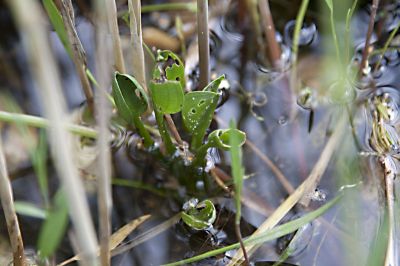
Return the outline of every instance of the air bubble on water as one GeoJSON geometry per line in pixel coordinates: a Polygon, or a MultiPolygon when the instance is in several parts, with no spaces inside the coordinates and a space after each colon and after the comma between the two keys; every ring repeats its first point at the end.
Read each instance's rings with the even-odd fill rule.
{"type": "Polygon", "coordinates": [[[279,117],[278,122],[279,125],[285,125],[287,122],[287,117],[283,115],[279,117]]]}
{"type": "MultiPolygon", "coordinates": [[[[301,46],[310,45],[314,42],[313,41],[317,39],[318,34],[316,26],[314,23],[304,23],[300,31],[299,38],[299,45],[301,46]]],[[[291,46],[293,42],[296,20],[291,20],[285,25],[284,34],[284,41],[287,45],[291,46]]]]}

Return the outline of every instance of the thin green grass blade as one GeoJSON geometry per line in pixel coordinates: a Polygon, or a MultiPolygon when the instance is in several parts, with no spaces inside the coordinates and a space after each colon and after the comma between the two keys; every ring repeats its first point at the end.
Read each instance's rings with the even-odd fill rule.
{"type": "Polygon", "coordinates": [[[44,204],[47,208],[49,205],[49,199],[48,184],[47,161],[48,156],[47,151],[47,136],[45,130],[39,130],[39,140],[38,145],[32,156],[32,160],[34,169],[38,179],[39,188],[41,192],[43,198],[44,204]]]}
{"type": "Polygon", "coordinates": [[[68,39],[66,29],[65,29],[62,17],[59,11],[53,1],[54,0],[42,0],[44,6],[49,17],[50,21],[56,32],[65,49],[71,58],[72,58],[72,52],[68,39]]]}
{"type": "MultiPolygon", "coordinates": [[[[339,195],[318,209],[305,215],[302,217],[276,227],[256,237],[249,238],[244,241],[245,245],[252,244],[260,244],[280,237],[288,234],[294,231],[317,218],[326,212],[340,200],[343,194],[341,192],[339,195]]],[[[166,266],[184,265],[205,259],[214,256],[218,255],[230,250],[240,248],[240,243],[236,243],[219,249],[214,250],[183,260],[163,265],[166,266]]]]}
{"type": "Polygon", "coordinates": [[[29,202],[21,201],[15,201],[14,204],[16,211],[19,215],[23,215],[35,218],[42,219],[46,219],[47,215],[47,214],[46,210],[40,208],[29,202]]]}
{"type": "Polygon", "coordinates": [[[231,169],[234,183],[235,191],[235,201],[236,211],[235,222],[237,225],[240,224],[241,212],[241,194],[243,185],[243,181],[244,171],[242,164],[242,156],[241,145],[243,139],[241,135],[237,130],[235,121],[231,119],[230,124],[230,131],[229,140],[231,160],[231,169]]]}
{"type": "Polygon", "coordinates": [[[40,253],[39,253],[42,258],[46,258],[50,256],[55,252],[65,233],[67,227],[68,221],[68,206],[64,192],[60,189],[56,194],[54,200],[54,205],[48,212],[47,218],[41,228],[38,240],[37,246],[40,253]]]}

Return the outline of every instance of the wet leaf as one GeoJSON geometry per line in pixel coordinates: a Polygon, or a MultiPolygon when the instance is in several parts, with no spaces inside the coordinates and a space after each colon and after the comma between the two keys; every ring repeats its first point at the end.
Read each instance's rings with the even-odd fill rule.
{"type": "Polygon", "coordinates": [[[40,252],[40,256],[44,258],[51,256],[55,252],[65,233],[66,228],[68,223],[68,207],[64,192],[60,190],[55,194],[54,202],[52,208],[48,212],[47,218],[41,228],[37,245],[40,252]]]}
{"type": "Polygon", "coordinates": [[[137,117],[143,113],[147,110],[148,103],[148,99],[146,94],[144,90],[141,86],[136,80],[136,79],[129,75],[116,72],[113,82],[113,95],[117,109],[122,118],[128,123],[132,123],[133,117],[137,117]]]}
{"type": "Polygon", "coordinates": [[[194,206],[192,205],[186,208],[182,213],[182,220],[190,227],[196,230],[203,230],[209,228],[216,219],[216,211],[213,203],[209,200],[205,200],[194,206]]]}
{"type": "Polygon", "coordinates": [[[237,129],[220,129],[213,131],[208,137],[208,141],[211,142],[212,146],[215,147],[225,150],[229,150],[231,148],[230,141],[232,134],[234,134],[238,141],[238,145],[241,146],[245,143],[246,139],[246,133],[237,129]]]}
{"type": "Polygon", "coordinates": [[[177,55],[170,51],[166,50],[159,50],[157,54],[156,60],[158,63],[153,74],[153,79],[159,79],[163,74],[167,80],[180,82],[182,88],[185,88],[185,83],[184,64],[177,55]]]}
{"type": "Polygon", "coordinates": [[[150,83],[150,87],[151,91],[152,99],[155,106],[161,113],[166,114],[172,114],[181,111],[183,104],[184,94],[181,85],[178,81],[166,81],[161,83],[153,82],[150,83]]]}
{"type": "Polygon", "coordinates": [[[185,94],[182,111],[182,116],[184,124],[188,130],[192,133],[192,149],[197,149],[202,143],[203,138],[211,122],[213,115],[218,103],[219,95],[218,93],[207,91],[196,91],[185,94]]]}

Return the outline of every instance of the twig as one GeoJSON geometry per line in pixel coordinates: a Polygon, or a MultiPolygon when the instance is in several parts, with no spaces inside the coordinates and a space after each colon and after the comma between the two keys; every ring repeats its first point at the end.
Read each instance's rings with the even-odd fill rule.
{"type": "Polygon", "coordinates": [[[51,124],[49,128],[49,139],[53,149],[51,149],[56,168],[67,195],[70,215],[73,222],[80,249],[84,254],[84,261],[85,265],[97,265],[96,251],[97,246],[94,228],[91,221],[90,214],[84,191],[82,182],[79,177],[77,169],[74,162],[70,143],[71,139],[65,128],[64,122],[66,118],[65,112],[66,108],[62,96],[61,85],[56,66],[47,37],[47,32],[39,4],[35,1],[14,0],[8,2],[14,14],[21,33],[24,37],[25,42],[24,46],[29,56],[31,70],[39,85],[41,98],[44,104],[45,114],[49,117],[51,124]]]}
{"type": "Polygon", "coordinates": [[[264,25],[264,32],[266,36],[267,44],[266,49],[267,47],[266,53],[273,67],[277,68],[281,67],[281,50],[279,45],[276,39],[276,34],[272,16],[270,9],[269,2],[268,0],[259,0],[258,3],[261,15],[262,15],[262,21],[264,25]]]}
{"type": "MultiPolygon", "coordinates": [[[[0,111],[0,121],[19,124],[24,124],[28,126],[40,128],[48,128],[50,124],[49,120],[41,117],[34,116],[22,114],[5,112],[6,111],[0,111]]],[[[74,134],[79,135],[83,137],[93,138],[97,138],[98,134],[96,130],[87,127],[71,124],[65,123],[64,126],[67,130],[74,134]]]]}
{"type": "Polygon", "coordinates": [[[61,13],[64,24],[70,44],[72,52],[72,59],[74,63],[77,72],[79,76],[89,109],[93,115],[94,113],[94,98],[92,89],[88,78],[86,74],[87,65],[85,52],[77,33],[74,25],[73,18],[71,15],[74,12],[71,0],[62,0],[62,4],[61,13]]]}
{"type": "Polygon", "coordinates": [[[123,53],[121,45],[121,39],[120,39],[118,23],[117,10],[115,0],[108,0],[110,1],[105,1],[105,5],[106,5],[105,9],[107,13],[107,18],[111,33],[112,38],[114,55],[115,65],[116,70],[122,73],[126,73],[124,60],[123,53]]]}
{"type": "Polygon", "coordinates": [[[365,41],[365,43],[362,55],[362,59],[360,63],[358,73],[358,77],[361,77],[364,71],[364,70],[368,68],[368,62],[367,60],[369,56],[369,51],[370,41],[374,28],[375,19],[377,11],[379,4],[379,0],[372,0],[373,2],[371,8],[371,13],[369,22],[368,29],[365,41]]]}
{"type": "Polygon", "coordinates": [[[14,205],[13,194],[7,169],[6,163],[2,146],[2,141],[0,136],[0,194],[1,202],[4,214],[6,220],[9,237],[13,253],[13,265],[21,266],[25,266],[25,259],[23,242],[20,229],[18,219],[15,210],[14,205]]]}
{"type": "Polygon", "coordinates": [[[128,0],[130,19],[131,42],[133,51],[132,53],[133,57],[132,59],[133,67],[133,75],[138,81],[142,86],[146,92],[148,91],[147,86],[145,72],[145,59],[144,55],[142,34],[141,19],[141,5],[140,0],[128,0]]]}
{"type": "Polygon", "coordinates": [[[210,80],[210,67],[209,40],[208,17],[208,0],[197,0],[197,14],[198,36],[199,58],[200,76],[199,85],[200,90],[206,87],[210,80]]]}
{"type": "Polygon", "coordinates": [[[100,254],[101,266],[110,266],[110,248],[111,220],[112,199],[111,184],[111,159],[109,142],[110,138],[109,124],[112,111],[109,103],[107,99],[107,90],[111,85],[111,69],[109,65],[111,52],[111,47],[108,46],[107,38],[110,29],[112,31],[114,48],[114,54],[116,62],[120,68],[124,68],[124,63],[122,59],[121,49],[115,46],[119,44],[119,35],[117,25],[113,25],[116,20],[116,16],[108,13],[115,13],[115,10],[109,10],[107,13],[107,9],[115,7],[115,1],[98,0],[96,9],[97,17],[96,39],[97,41],[96,59],[97,73],[99,85],[99,90],[96,96],[97,116],[97,121],[99,132],[97,145],[99,150],[97,188],[97,198],[99,214],[99,226],[100,254]],[[107,27],[107,23],[110,28],[108,31],[107,27]],[[116,57],[121,55],[121,59],[116,57]],[[116,30],[113,26],[117,27],[116,30]]]}

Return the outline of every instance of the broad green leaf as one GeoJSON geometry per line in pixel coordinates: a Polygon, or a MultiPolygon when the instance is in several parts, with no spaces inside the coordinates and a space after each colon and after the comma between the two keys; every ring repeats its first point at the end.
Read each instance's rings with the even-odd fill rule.
{"type": "Polygon", "coordinates": [[[182,220],[190,227],[196,230],[203,230],[209,228],[216,219],[216,211],[213,203],[209,200],[205,200],[194,206],[191,206],[187,209],[182,212],[182,220]]]}
{"type": "Polygon", "coordinates": [[[198,148],[202,143],[205,134],[211,122],[213,115],[218,103],[219,95],[218,93],[207,91],[193,91],[195,92],[190,92],[185,95],[183,105],[182,112],[182,116],[184,124],[188,130],[192,133],[192,149],[194,150],[198,148]]]}
{"type": "Polygon", "coordinates": [[[44,258],[51,256],[55,252],[65,233],[67,227],[68,221],[68,207],[65,196],[64,192],[60,189],[56,194],[54,200],[52,208],[48,212],[47,218],[41,228],[40,232],[37,246],[41,257],[44,258]]]}
{"type": "Polygon", "coordinates": [[[184,65],[178,56],[172,52],[167,50],[162,50],[164,51],[159,50],[157,54],[156,60],[158,64],[157,65],[153,73],[153,79],[160,79],[164,75],[167,80],[174,81],[179,81],[182,87],[182,89],[185,88],[185,84],[184,65]]]}
{"type": "Polygon", "coordinates": [[[224,79],[225,79],[225,75],[222,75],[220,76],[208,84],[203,90],[204,91],[209,91],[217,93],[218,91],[219,86],[224,79]]]}
{"type": "Polygon", "coordinates": [[[15,209],[18,214],[40,219],[45,219],[47,216],[47,214],[45,210],[40,208],[29,202],[21,201],[15,201],[14,204],[15,209]]]}
{"type": "Polygon", "coordinates": [[[113,95],[117,109],[122,118],[127,122],[131,124],[133,117],[137,117],[143,113],[147,110],[148,103],[148,99],[146,93],[140,85],[132,76],[125,74],[121,74],[116,71],[113,83],[113,95]]]}
{"type": "Polygon", "coordinates": [[[183,104],[184,94],[181,85],[178,81],[166,81],[161,83],[153,82],[150,83],[151,94],[153,103],[158,110],[159,111],[164,114],[172,114],[181,111],[183,104]]]}
{"type": "Polygon", "coordinates": [[[246,139],[246,135],[244,132],[237,129],[220,129],[213,131],[208,137],[208,141],[212,143],[209,143],[214,147],[220,148],[224,150],[229,150],[231,147],[230,143],[231,135],[233,135],[234,134],[237,139],[238,137],[238,142],[239,146],[241,146],[245,143],[246,139]]]}

